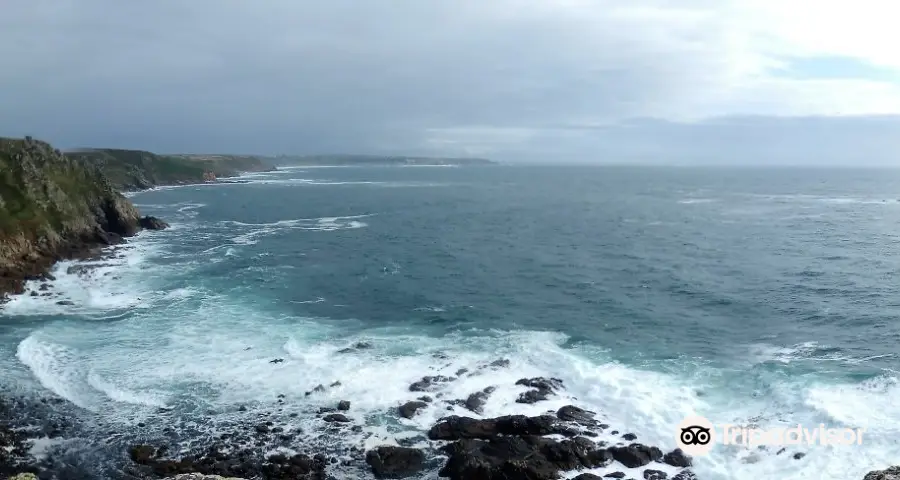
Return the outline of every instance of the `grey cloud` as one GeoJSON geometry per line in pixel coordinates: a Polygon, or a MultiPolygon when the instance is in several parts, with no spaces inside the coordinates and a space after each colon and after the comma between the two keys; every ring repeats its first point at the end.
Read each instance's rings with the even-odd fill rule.
{"type": "Polygon", "coordinates": [[[370,151],[448,154],[481,153],[508,158],[532,156],[584,158],[584,153],[611,149],[598,138],[616,145],[628,138],[640,152],[649,138],[621,132],[606,136],[559,125],[605,124],[640,116],[681,117],[704,97],[715,96],[728,72],[723,28],[709,21],[707,13],[722,3],[708,0],[681,1],[677,11],[661,0],[625,4],[617,0],[532,2],[516,0],[396,0],[392,2],[284,0],[250,2],[235,0],[159,0],[152,2],[124,2],[117,0],[25,0],[6,3],[0,16],[0,108],[0,135],[32,134],[66,146],[105,145],[169,151],[299,152],[370,151]]]}

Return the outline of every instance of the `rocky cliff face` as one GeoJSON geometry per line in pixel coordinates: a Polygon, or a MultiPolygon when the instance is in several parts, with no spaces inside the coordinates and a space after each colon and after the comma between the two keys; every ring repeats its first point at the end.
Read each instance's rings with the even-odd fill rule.
{"type": "Polygon", "coordinates": [[[85,256],[98,247],[122,242],[124,237],[132,236],[143,227],[138,211],[131,202],[115,190],[107,178],[95,167],[65,156],[46,143],[29,138],[21,139],[0,138],[0,301],[7,294],[21,292],[25,280],[44,274],[56,260],[85,256]]]}

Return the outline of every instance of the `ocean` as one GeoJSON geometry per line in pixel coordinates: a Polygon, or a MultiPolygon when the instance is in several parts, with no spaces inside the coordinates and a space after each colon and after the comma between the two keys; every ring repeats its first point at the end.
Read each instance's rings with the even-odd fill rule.
{"type": "MultiPolygon", "coordinates": [[[[459,407],[430,406],[411,419],[397,419],[396,406],[417,396],[407,387],[424,375],[447,374],[508,358],[510,367],[441,385],[444,398],[461,398],[490,385],[498,388],[485,405],[484,417],[518,413],[534,415],[572,403],[593,410],[606,422],[666,451],[675,448],[676,427],[685,416],[700,415],[713,422],[768,427],[788,426],[865,428],[861,445],[791,446],[785,454],[742,446],[716,446],[710,454],[693,459],[699,479],[861,479],[866,472],[887,467],[900,459],[900,414],[897,346],[900,341],[900,171],[735,168],[559,167],[497,165],[480,167],[293,167],[242,176],[239,182],[160,188],[129,195],[142,212],[171,222],[170,230],[143,232],[88,269],[75,262],[60,262],[47,291],[34,281],[27,288],[50,296],[19,295],[0,310],[0,394],[62,397],[71,403],[54,406],[79,419],[77,431],[39,444],[36,449],[83,456],[100,473],[114,450],[88,444],[120,446],[174,427],[183,444],[276,408],[283,422],[304,435],[302,445],[336,449],[343,445],[416,444],[439,418],[450,413],[478,416],[459,407]],[[330,436],[319,432],[309,411],[342,400],[353,403],[347,414],[363,431],[330,436]],[[533,405],[516,403],[518,378],[559,377],[566,387],[559,395],[533,405]],[[366,341],[372,348],[341,350],[366,341]],[[307,395],[315,386],[341,384],[307,395]]],[[[364,470],[353,465],[329,470],[338,478],[352,478],[364,470]]]]}

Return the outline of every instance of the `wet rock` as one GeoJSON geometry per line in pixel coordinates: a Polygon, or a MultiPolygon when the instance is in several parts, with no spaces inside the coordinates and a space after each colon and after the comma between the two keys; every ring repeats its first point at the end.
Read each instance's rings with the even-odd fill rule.
{"type": "Polygon", "coordinates": [[[574,479],[572,480],[601,480],[603,479],[599,476],[589,473],[584,473],[574,477],[574,479]]]}
{"type": "Polygon", "coordinates": [[[439,376],[428,376],[422,377],[422,379],[410,385],[409,389],[410,391],[419,392],[427,391],[434,386],[439,383],[445,383],[451,381],[451,378],[444,376],[437,375],[439,376]]]}
{"type": "Polygon", "coordinates": [[[469,370],[466,368],[459,368],[455,373],[456,376],[459,377],[468,372],[469,370]]]}
{"type": "Polygon", "coordinates": [[[614,472],[604,475],[604,478],[617,478],[619,479],[627,477],[625,476],[627,475],[623,472],[616,471],[618,472],[614,472]]]}
{"type": "Polygon", "coordinates": [[[331,383],[329,387],[332,388],[337,387],[342,385],[340,381],[336,381],[332,383],[331,383]]]}
{"type": "Polygon", "coordinates": [[[557,416],[560,420],[591,426],[597,423],[594,419],[596,413],[572,405],[568,405],[560,408],[557,412],[557,416]]]}
{"type": "Polygon", "coordinates": [[[693,471],[689,470],[684,470],[673,476],[671,480],[697,480],[697,478],[693,471]]]}
{"type": "Polygon", "coordinates": [[[404,418],[409,419],[413,418],[417,413],[421,409],[427,407],[427,403],[420,401],[411,401],[401,405],[398,409],[399,415],[404,418]]]}
{"type": "Polygon", "coordinates": [[[643,471],[643,476],[645,480],[666,480],[668,476],[666,472],[650,469],[648,469],[643,471]]]}
{"type": "Polygon", "coordinates": [[[338,404],[337,409],[341,411],[346,411],[350,409],[350,402],[346,400],[341,400],[338,404]]]}
{"type": "Polygon", "coordinates": [[[152,216],[146,216],[139,219],[139,223],[140,227],[145,229],[152,230],[162,230],[169,227],[170,225],[160,219],[152,216]]]}
{"type": "Polygon", "coordinates": [[[900,480],[900,466],[892,466],[884,470],[877,470],[868,472],[862,480],[900,480]]]}
{"type": "Polygon", "coordinates": [[[43,284],[41,284],[39,288],[40,291],[45,291],[52,287],[49,284],[45,283],[43,284]]]}
{"type": "Polygon", "coordinates": [[[521,385],[531,387],[532,389],[520,395],[516,401],[517,403],[530,404],[536,403],[545,400],[551,395],[555,394],[556,391],[563,388],[563,384],[562,380],[554,378],[548,378],[538,377],[529,379],[521,379],[516,382],[516,385],[521,385]]]}
{"type": "Polygon", "coordinates": [[[40,294],[36,291],[32,291],[31,293],[30,291],[30,296],[35,297],[39,296],[40,294]]]}
{"type": "Polygon", "coordinates": [[[322,384],[318,384],[313,390],[305,392],[305,396],[309,396],[313,394],[313,393],[317,393],[325,391],[326,388],[322,384]]]}
{"type": "Polygon", "coordinates": [[[555,417],[547,416],[528,417],[523,415],[513,415],[487,419],[476,419],[468,417],[450,416],[445,418],[431,428],[428,434],[429,439],[436,440],[483,439],[494,437],[498,435],[542,435],[559,434],[567,436],[575,436],[573,432],[559,423],[555,417]]]}
{"type": "Polygon", "coordinates": [[[482,414],[483,412],[483,408],[490,396],[496,389],[492,387],[488,387],[481,391],[471,394],[464,403],[465,408],[475,413],[482,414]]]}
{"type": "Polygon", "coordinates": [[[129,456],[135,463],[142,464],[147,464],[155,458],[156,448],[148,445],[137,445],[129,448],[129,456]]]}
{"type": "Polygon", "coordinates": [[[802,452],[798,452],[793,455],[793,459],[798,460],[802,459],[806,454],[802,452]]]}
{"type": "Polygon", "coordinates": [[[270,360],[269,363],[274,364],[283,363],[285,359],[281,358],[275,358],[277,359],[270,360]]]}
{"type": "Polygon", "coordinates": [[[358,342],[352,346],[341,349],[336,352],[340,354],[344,354],[351,353],[358,350],[362,350],[369,349],[373,348],[373,344],[371,342],[361,341],[363,342],[358,342]]]}
{"type": "Polygon", "coordinates": [[[559,478],[561,472],[585,468],[596,468],[608,465],[612,460],[611,455],[605,450],[597,448],[596,444],[582,437],[560,441],[533,435],[517,436],[502,435],[486,440],[468,438],[454,442],[440,449],[449,458],[439,474],[452,480],[480,480],[509,479],[550,480],[559,478]]]}
{"type": "Polygon", "coordinates": [[[343,414],[336,413],[327,415],[322,419],[326,422],[333,423],[348,423],[352,421],[343,414]]]}
{"type": "Polygon", "coordinates": [[[633,441],[637,439],[637,437],[635,434],[631,433],[627,433],[623,435],[620,437],[624,440],[629,441],[633,441]]]}
{"type": "Polygon", "coordinates": [[[612,455],[614,459],[629,468],[635,468],[644,466],[652,462],[662,459],[663,455],[661,451],[656,447],[648,446],[636,443],[627,446],[617,447],[619,446],[609,448],[609,451],[612,455]]]}
{"type": "Polygon", "coordinates": [[[679,447],[671,452],[667,453],[663,456],[663,463],[673,466],[683,468],[692,466],[692,461],[691,457],[686,454],[679,447]]]}
{"type": "Polygon", "coordinates": [[[494,361],[489,364],[489,367],[496,368],[508,368],[510,365],[510,361],[507,359],[499,359],[494,361]]]}
{"type": "Polygon", "coordinates": [[[75,304],[74,302],[66,300],[62,300],[64,301],[57,301],[56,303],[57,305],[68,306],[74,306],[75,304]]]}
{"type": "Polygon", "coordinates": [[[417,400],[428,403],[430,403],[434,400],[429,396],[425,395],[425,396],[418,397],[417,400]]]}
{"type": "Polygon", "coordinates": [[[368,451],[365,458],[366,462],[370,467],[376,478],[383,479],[400,479],[415,476],[425,468],[425,456],[422,451],[412,448],[389,446],[380,446],[373,450],[368,451]]]}

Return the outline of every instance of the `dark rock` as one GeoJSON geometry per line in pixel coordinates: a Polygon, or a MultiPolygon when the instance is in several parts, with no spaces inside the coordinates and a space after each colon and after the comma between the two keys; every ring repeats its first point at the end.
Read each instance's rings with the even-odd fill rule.
{"type": "Polygon", "coordinates": [[[644,466],[654,461],[659,461],[663,456],[662,452],[657,448],[636,443],[627,446],[619,447],[618,446],[609,448],[609,451],[612,455],[614,459],[629,468],[635,468],[644,466]]]}
{"type": "Polygon", "coordinates": [[[129,453],[130,458],[136,463],[141,464],[148,464],[155,456],[156,448],[148,445],[137,445],[130,448],[129,453]]]}
{"type": "Polygon", "coordinates": [[[802,452],[798,452],[793,455],[793,459],[798,460],[802,459],[806,454],[802,452]]]}
{"type": "Polygon", "coordinates": [[[277,359],[270,360],[269,363],[274,364],[281,363],[285,362],[283,358],[275,358],[277,359]]]}
{"type": "Polygon", "coordinates": [[[367,451],[365,459],[367,464],[371,467],[372,471],[376,478],[383,479],[396,479],[405,478],[416,475],[425,468],[425,456],[422,451],[412,448],[389,446],[380,446],[373,450],[367,451]]]}
{"type": "Polygon", "coordinates": [[[317,393],[325,391],[326,388],[322,384],[318,384],[313,390],[305,392],[305,396],[309,396],[313,393],[317,393]]]}
{"type": "Polygon", "coordinates": [[[691,457],[684,453],[680,448],[677,448],[671,452],[667,453],[663,456],[663,463],[665,463],[672,466],[685,468],[686,467],[690,467],[692,465],[692,461],[691,457]]]}
{"type": "Polygon", "coordinates": [[[342,385],[340,381],[336,381],[332,383],[331,383],[329,387],[332,388],[337,387],[342,385]]]}
{"type": "Polygon", "coordinates": [[[507,359],[499,359],[494,361],[489,364],[489,367],[498,368],[506,368],[510,366],[510,361],[507,359]]]}
{"type": "Polygon", "coordinates": [[[606,450],[598,449],[594,443],[582,437],[560,441],[533,435],[517,436],[507,436],[503,435],[486,440],[468,438],[454,442],[441,448],[442,452],[448,456],[447,462],[438,474],[453,480],[485,480],[508,479],[549,480],[559,478],[560,472],[584,468],[595,468],[608,465],[613,459],[606,450]]]}
{"type": "Polygon", "coordinates": [[[643,476],[645,480],[664,480],[668,477],[667,473],[657,470],[648,469],[643,472],[643,476]]]}
{"type": "Polygon", "coordinates": [[[337,409],[342,411],[346,411],[350,409],[350,402],[346,400],[341,400],[338,404],[337,409]]]}
{"type": "Polygon", "coordinates": [[[616,471],[618,472],[614,472],[604,475],[604,478],[617,478],[621,479],[626,477],[626,475],[624,472],[620,472],[616,471]]]}
{"type": "Polygon", "coordinates": [[[170,225],[163,221],[155,217],[151,216],[146,216],[139,219],[139,223],[140,227],[145,229],[152,230],[162,230],[169,227],[170,225]]]}
{"type": "Polygon", "coordinates": [[[786,452],[786,448],[780,448],[776,453],[776,455],[779,455],[785,452],[786,452]]]}
{"type": "Polygon", "coordinates": [[[422,401],[427,403],[431,403],[433,400],[430,396],[424,395],[426,396],[418,397],[417,400],[422,401]]]}
{"type": "Polygon", "coordinates": [[[868,472],[865,476],[863,480],[900,480],[900,466],[892,466],[884,470],[877,470],[868,472]]]}
{"type": "Polygon", "coordinates": [[[671,480],[697,480],[697,478],[693,471],[689,470],[684,470],[673,476],[671,480]]]}
{"type": "Polygon", "coordinates": [[[488,391],[491,387],[489,387],[483,391],[476,392],[470,395],[464,403],[465,408],[471,411],[479,414],[483,414],[483,408],[490,395],[494,390],[492,389],[488,391]]]}
{"type": "Polygon", "coordinates": [[[255,431],[259,434],[265,434],[269,433],[269,428],[268,426],[264,424],[260,424],[255,427],[255,431]]]}
{"type": "Polygon", "coordinates": [[[336,414],[330,414],[323,417],[323,420],[330,423],[348,423],[352,421],[349,418],[342,414],[334,413],[336,414]]]}
{"type": "Polygon", "coordinates": [[[67,306],[71,306],[75,305],[75,303],[71,301],[65,300],[61,301],[57,301],[56,304],[58,305],[67,306]]]}
{"type": "Polygon", "coordinates": [[[637,437],[635,434],[631,433],[627,433],[623,435],[620,437],[624,440],[629,441],[633,441],[637,439],[637,437]]]}
{"type": "Polygon", "coordinates": [[[410,385],[409,390],[415,392],[426,391],[431,388],[438,383],[443,383],[451,381],[450,377],[440,376],[425,376],[420,380],[410,385]]]}
{"type": "Polygon", "coordinates": [[[560,420],[576,423],[583,425],[594,425],[597,423],[594,419],[596,413],[572,405],[568,405],[560,408],[557,412],[557,416],[560,420]]]}
{"type": "Polygon", "coordinates": [[[451,416],[445,418],[431,428],[428,434],[429,439],[434,440],[484,439],[501,435],[542,435],[559,434],[572,437],[576,434],[559,423],[555,417],[549,416],[527,417],[523,415],[513,415],[487,419],[475,419],[467,417],[451,416]]]}
{"type": "Polygon", "coordinates": [[[575,479],[572,480],[602,480],[602,478],[596,475],[589,473],[583,473],[573,478],[575,479]]]}
{"type": "Polygon", "coordinates": [[[35,297],[39,296],[39,293],[36,291],[32,291],[31,293],[30,291],[30,296],[35,297]]]}
{"type": "Polygon", "coordinates": [[[455,373],[455,374],[457,377],[461,376],[469,371],[467,368],[459,368],[455,373]]]}
{"type": "Polygon", "coordinates": [[[521,379],[516,382],[516,385],[522,385],[534,388],[522,394],[516,400],[517,403],[530,404],[545,400],[551,395],[555,394],[556,391],[563,388],[563,384],[562,380],[554,378],[547,379],[542,377],[527,379],[521,379]]]}
{"type": "Polygon", "coordinates": [[[404,418],[411,419],[417,414],[418,410],[427,407],[427,403],[420,401],[411,401],[401,405],[398,409],[399,415],[404,418]]]}

